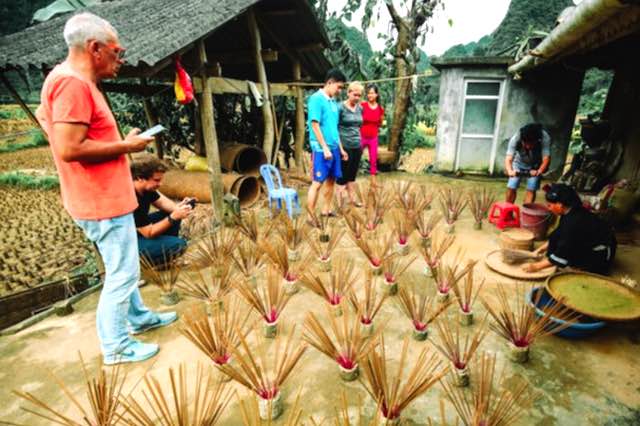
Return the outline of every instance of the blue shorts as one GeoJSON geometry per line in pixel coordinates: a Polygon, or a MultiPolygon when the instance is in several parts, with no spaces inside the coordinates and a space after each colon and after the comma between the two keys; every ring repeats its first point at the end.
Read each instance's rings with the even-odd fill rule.
{"type": "Polygon", "coordinates": [[[332,157],[329,161],[324,158],[323,152],[318,152],[316,151],[312,152],[313,162],[313,180],[322,183],[329,178],[338,179],[342,177],[341,162],[341,154],[339,148],[331,149],[332,157]]]}
{"type": "MultiPolygon", "coordinates": [[[[537,191],[540,186],[540,176],[532,176],[527,178],[527,191],[537,191]]],[[[520,183],[521,178],[519,175],[514,177],[509,177],[507,185],[507,188],[514,190],[518,188],[520,183]]]]}

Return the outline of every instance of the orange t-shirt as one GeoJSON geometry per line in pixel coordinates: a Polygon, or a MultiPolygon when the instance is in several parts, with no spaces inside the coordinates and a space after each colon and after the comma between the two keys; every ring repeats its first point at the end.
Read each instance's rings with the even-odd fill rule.
{"type": "Polygon", "coordinates": [[[36,114],[49,140],[60,181],[63,204],[71,216],[75,219],[96,220],[112,218],[132,212],[137,206],[131,173],[125,155],[121,155],[114,159],[96,163],[79,161],[65,162],[58,153],[65,141],[53,139],[53,123],[82,123],[88,125],[87,139],[109,143],[121,140],[115,119],[103,95],[94,83],[87,80],[64,63],[55,67],[45,79],[41,94],[41,103],[36,114]]]}

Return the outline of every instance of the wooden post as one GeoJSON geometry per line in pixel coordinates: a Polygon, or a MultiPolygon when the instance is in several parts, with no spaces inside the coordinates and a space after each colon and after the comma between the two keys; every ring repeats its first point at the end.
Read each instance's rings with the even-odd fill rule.
{"type": "Polygon", "coordinates": [[[195,135],[194,148],[194,152],[199,156],[206,156],[202,132],[202,124],[199,115],[201,108],[202,101],[202,97],[201,93],[196,93],[195,98],[194,119],[195,127],[194,131],[195,135]]]}
{"type": "Polygon", "coordinates": [[[273,147],[275,131],[273,122],[273,118],[269,88],[264,62],[262,56],[262,49],[260,31],[258,27],[254,11],[253,9],[249,9],[248,14],[248,19],[249,29],[253,50],[258,77],[258,81],[262,84],[263,92],[263,97],[262,114],[264,123],[263,148],[267,158],[271,160],[273,153],[273,147]]]}
{"type": "MultiPolygon", "coordinates": [[[[303,90],[301,86],[295,86],[296,97],[295,122],[295,140],[294,144],[295,148],[294,154],[295,162],[298,173],[303,173],[303,150],[306,126],[305,120],[303,90]]],[[[301,79],[301,65],[299,60],[295,60],[293,63],[293,80],[298,83],[301,79]]]]}
{"type": "MultiPolygon", "coordinates": [[[[143,101],[143,106],[148,126],[150,128],[154,126],[159,122],[157,114],[150,99],[144,96],[143,101]]],[[[164,154],[163,149],[162,135],[158,134],[155,138],[156,153],[159,159],[163,159],[164,154]]],[[[146,87],[146,79],[141,79],[141,84],[146,87]]]]}
{"type": "Polygon", "coordinates": [[[200,105],[200,112],[201,126],[205,145],[211,191],[212,206],[214,211],[213,226],[216,226],[223,217],[223,199],[224,189],[222,179],[219,153],[218,140],[216,131],[211,80],[206,73],[207,57],[204,40],[200,40],[198,44],[198,50],[203,88],[202,95],[202,101],[200,105]]]}
{"type": "MultiPolygon", "coordinates": [[[[43,130],[39,122],[31,110],[22,99],[18,93],[3,73],[0,73],[0,79],[14,99],[16,101],[36,127],[37,127],[41,130],[43,130]]],[[[46,139],[47,135],[43,131],[42,132],[46,139]]]]}

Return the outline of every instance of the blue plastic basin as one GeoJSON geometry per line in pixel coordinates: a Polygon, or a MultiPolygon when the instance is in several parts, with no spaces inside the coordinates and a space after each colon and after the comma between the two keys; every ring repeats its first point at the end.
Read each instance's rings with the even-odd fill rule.
{"type": "MultiPolygon", "coordinates": [[[[591,317],[582,314],[579,318],[580,321],[560,331],[555,333],[557,336],[570,339],[579,339],[587,337],[593,334],[597,331],[605,327],[606,322],[597,320],[591,317]]],[[[527,303],[535,308],[537,317],[543,317],[545,314],[541,308],[543,308],[552,303],[558,303],[549,294],[544,287],[534,287],[527,293],[527,303]],[[534,306],[534,301],[539,291],[543,291],[537,306],[534,306]]],[[[565,324],[565,321],[551,316],[551,321],[556,324],[565,324]]]]}

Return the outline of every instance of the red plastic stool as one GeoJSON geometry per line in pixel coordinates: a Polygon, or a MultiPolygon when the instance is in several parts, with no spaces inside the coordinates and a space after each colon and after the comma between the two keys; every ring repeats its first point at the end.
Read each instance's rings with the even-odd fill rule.
{"type": "Polygon", "coordinates": [[[514,204],[506,202],[497,202],[492,205],[489,215],[489,221],[497,226],[497,228],[502,229],[509,227],[520,227],[520,210],[518,206],[514,204]]]}

